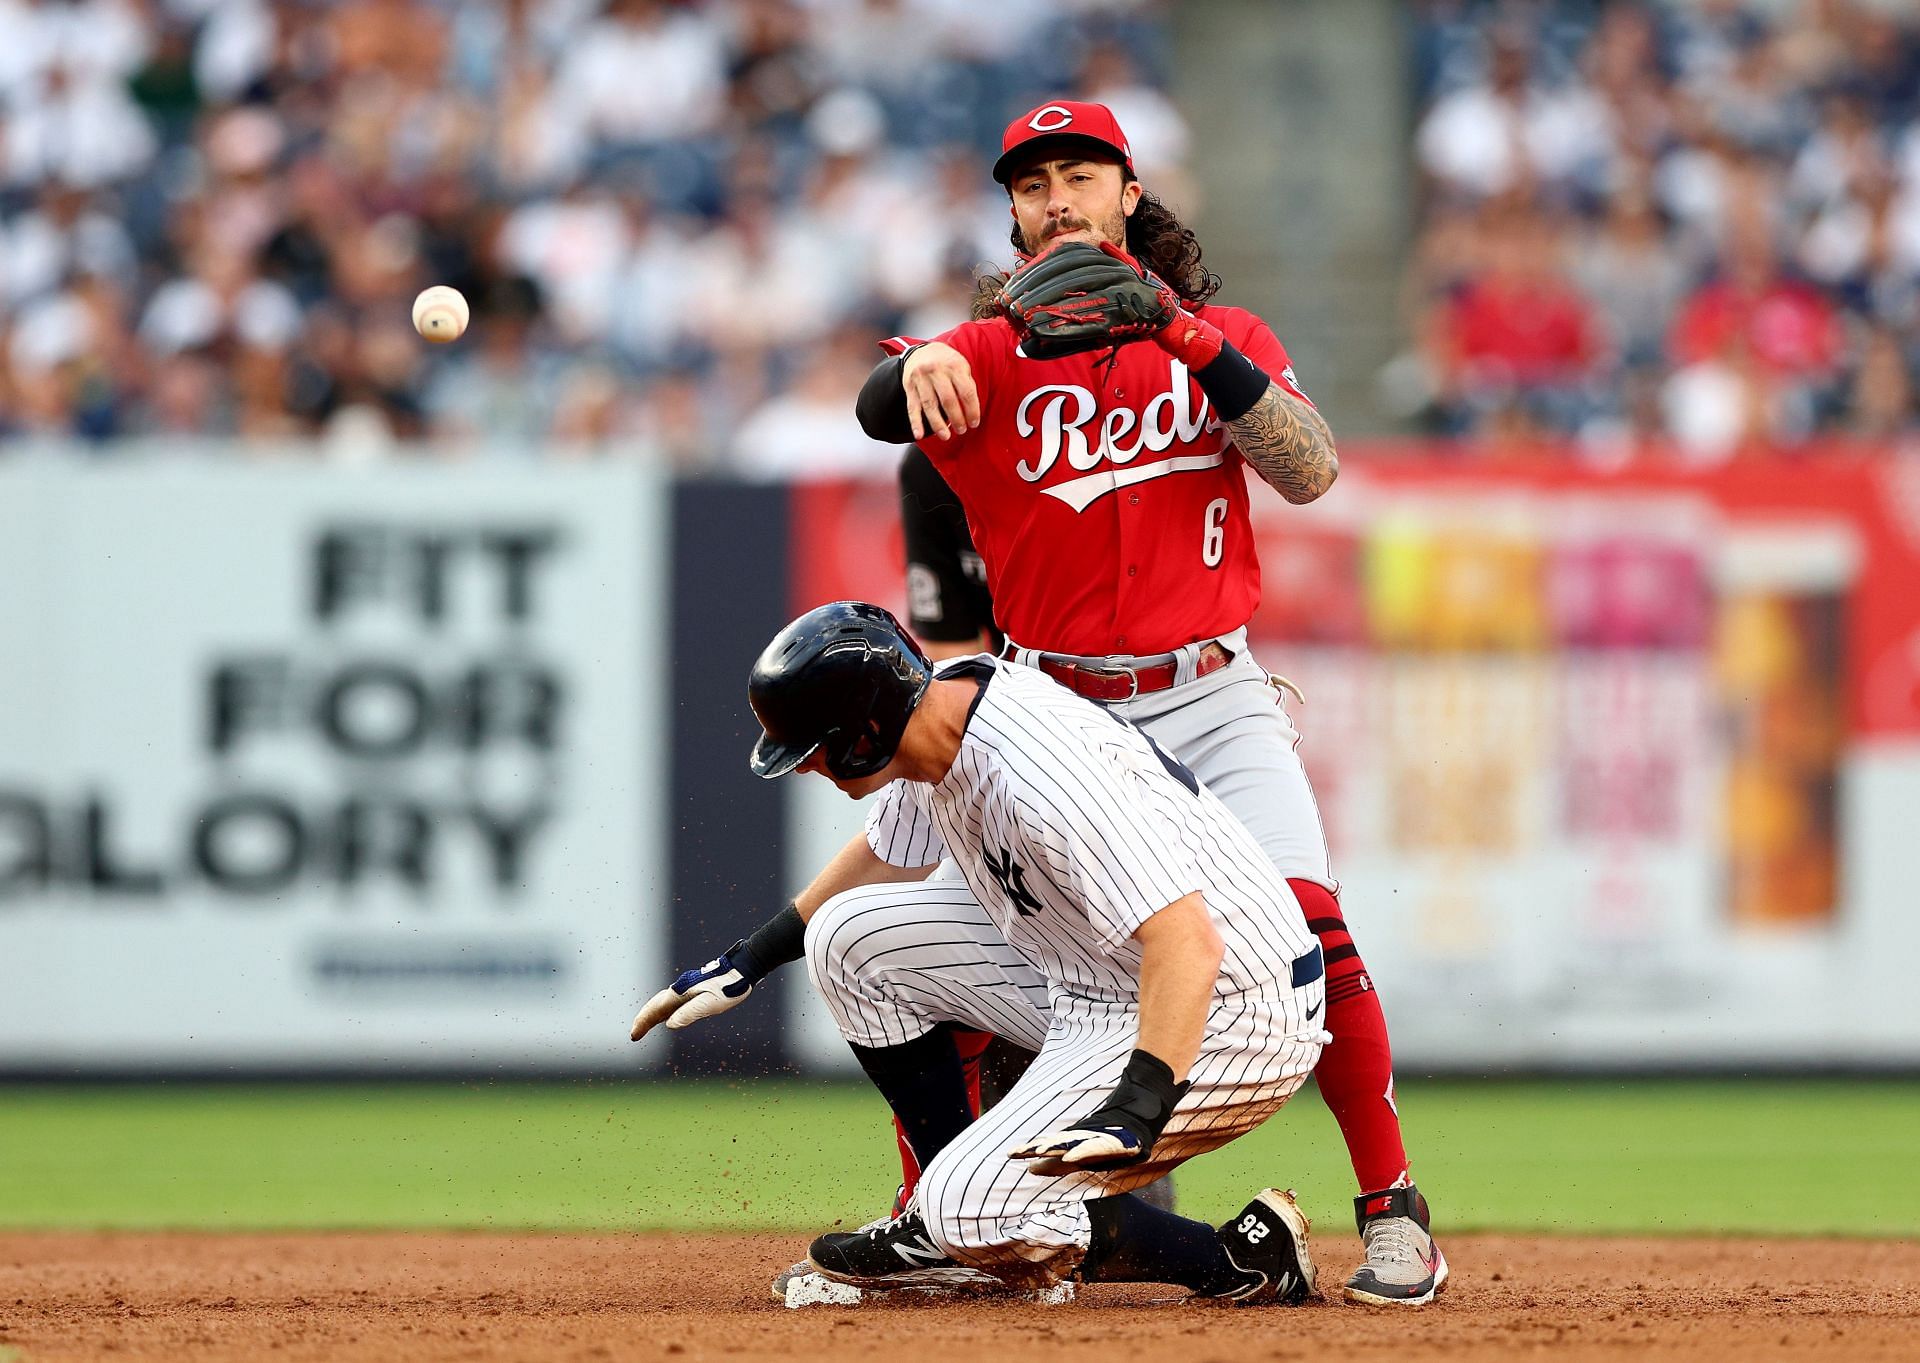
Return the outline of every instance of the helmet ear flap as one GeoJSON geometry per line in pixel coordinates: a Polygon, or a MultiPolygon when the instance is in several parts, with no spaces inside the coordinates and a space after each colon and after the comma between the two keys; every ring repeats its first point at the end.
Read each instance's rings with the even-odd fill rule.
{"type": "Polygon", "coordinates": [[[828,769],[842,779],[856,779],[873,774],[882,769],[892,760],[892,751],[882,749],[884,737],[880,723],[870,711],[849,739],[843,740],[843,735],[836,733],[829,747],[828,769]]]}

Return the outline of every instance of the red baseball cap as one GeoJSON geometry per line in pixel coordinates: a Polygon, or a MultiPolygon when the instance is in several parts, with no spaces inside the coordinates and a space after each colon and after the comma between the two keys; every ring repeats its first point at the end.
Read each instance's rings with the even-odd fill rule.
{"type": "Polygon", "coordinates": [[[1031,156],[1029,145],[1042,140],[1070,145],[1077,142],[1099,152],[1103,159],[1119,159],[1129,177],[1135,176],[1129,145],[1110,108],[1096,103],[1061,100],[1043,104],[1010,122],[1003,135],[1002,154],[993,166],[993,179],[1004,185],[1009,183],[1014,170],[1031,156]]]}

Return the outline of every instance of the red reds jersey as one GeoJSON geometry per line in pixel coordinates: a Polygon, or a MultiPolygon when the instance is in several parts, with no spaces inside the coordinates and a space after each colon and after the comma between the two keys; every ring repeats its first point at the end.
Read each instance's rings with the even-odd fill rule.
{"type": "MultiPolygon", "coordinates": [[[[938,337],[968,359],[981,401],[982,425],[946,441],[930,435],[919,443],[959,496],[987,574],[997,622],[1015,643],[1030,648],[1081,655],[1154,654],[1231,632],[1247,623],[1259,601],[1260,575],[1250,526],[1244,460],[1185,366],[1150,341],[1046,361],[1025,358],[1004,318],[965,323],[938,337]]],[[[1196,310],[1262,370],[1296,393],[1286,352],[1266,324],[1244,309],[1208,305],[1196,310]]]]}

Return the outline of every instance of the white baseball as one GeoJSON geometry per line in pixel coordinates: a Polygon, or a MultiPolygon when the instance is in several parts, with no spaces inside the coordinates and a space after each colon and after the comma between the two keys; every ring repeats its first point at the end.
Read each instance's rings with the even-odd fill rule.
{"type": "Polygon", "coordinates": [[[423,290],[413,302],[412,321],[417,332],[428,341],[443,344],[456,340],[464,333],[471,318],[468,302],[459,291],[447,285],[436,285],[423,290]]]}

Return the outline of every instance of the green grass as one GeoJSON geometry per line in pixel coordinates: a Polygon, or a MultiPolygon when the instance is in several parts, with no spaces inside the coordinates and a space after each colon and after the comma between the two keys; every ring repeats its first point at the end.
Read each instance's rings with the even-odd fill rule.
{"type": "MultiPolygon", "coordinates": [[[[350,1086],[0,1088],[0,1227],[820,1229],[841,1217],[856,1223],[882,1209],[898,1173],[881,1102],[863,1087],[814,1083],[684,1082],[350,1086]]],[[[1920,1081],[1406,1082],[1400,1100],[1418,1177],[1446,1227],[1653,1233],[1712,1232],[1920,1235],[1920,1200],[1901,1191],[1920,1131],[1920,1081]]],[[[1351,1176],[1331,1120],[1311,1089],[1259,1132],[1180,1171],[1182,1208],[1210,1219],[1226,1216],[1263,1183],[1297,1187],[1314,1219],[1329,1229],[1350,1217],[1351,1176]]]]}

